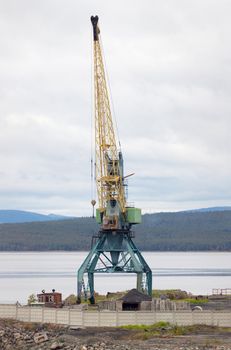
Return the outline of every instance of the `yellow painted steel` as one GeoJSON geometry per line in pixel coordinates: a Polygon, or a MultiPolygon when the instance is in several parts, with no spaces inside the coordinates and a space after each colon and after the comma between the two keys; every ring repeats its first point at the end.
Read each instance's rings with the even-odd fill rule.
{"type": "Polygon", "coordinates": [[[94,40],[94,92],[95,114],[95,172],[97,191],[99,202],[99,209],[101,212],[105,211],[108,201],[114,199],[118,202],[121,212],[125,213],[126,209],[126,202],[123,183],[123,180],[119,165],[119,156],[116,137],[115,134],[112,117],[108,92],[102,55],[100,40],[94,40]]]}

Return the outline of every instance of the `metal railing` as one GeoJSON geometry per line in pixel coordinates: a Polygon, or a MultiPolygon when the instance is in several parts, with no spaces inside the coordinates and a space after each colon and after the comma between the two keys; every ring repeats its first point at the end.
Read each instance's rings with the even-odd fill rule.
{"type": "Polygon", "coordinates": [[[214,288],[216,289],[212,289],[212,295],[220,295],[222,296],[227,295],[231,295],[231,288],[226,288],[222,289],[216,288],[218,289],[214,288]]]}

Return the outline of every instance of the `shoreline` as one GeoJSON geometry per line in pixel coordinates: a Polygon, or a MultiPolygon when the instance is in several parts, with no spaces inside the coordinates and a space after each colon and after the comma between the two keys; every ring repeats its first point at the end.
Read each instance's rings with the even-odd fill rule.
{"type": "MultiPolygon", "coordinates": [[[[141,250],[142,252],[147,253],[164,253],[168,254],[175,253],[220,253],[227,253],[227,254],[231,253],[231,250],[166,250],[151,250],[153,251],[147,250],[141,250]]],[[[89,253],[89,250],[0,250],[0,254],[3,253],[52,253],[50,252],[57,253],[89,253]]]]}

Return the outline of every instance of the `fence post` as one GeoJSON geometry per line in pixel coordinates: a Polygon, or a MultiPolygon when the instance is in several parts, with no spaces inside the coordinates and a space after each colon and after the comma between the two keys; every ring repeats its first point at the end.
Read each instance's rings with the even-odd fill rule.
{"type": "Polygon", "coordinates": [[[210,323],[213,325],[211,326],[215,326],[214,321],[214,313],[212,310],[211,315],[210,323]]]}
{"type": "Polygon", "coordinates": [[[119,324],[119,319],[118,310],[116,310],[116,325],[118,328],[119,324]]]}
{"type": "Polygon", "coordinates": [[[173,324],[176,324],[176,317],[175,310],[172,311],[173,315],[173,324]]]}
{"type": "Polygon", "coordinates": [[[44,307],[42,307],[42,323],[44,323],[44,307]]]}
{"type": "Polygon", "coordinates": [[[17,321],[18,318],[18,305],[16,305],[16,309],[15,312],[16,310],[15,315],[17,321]]]}
{"type": "Polygon", "coordinates": [[[72,309],[68,308],[68,313],[69,311],[68,318],[68,323],[69,327],[71,322],[70,321],[71,319],[70,314],[70,310],[72,309]]]}
{"type": "Polygon", "coordinates": [[[85,311],[83,309],[82,312],[82,326],[86,326],[84,324],[84,315],[85,311]]]}
{"type": "Polygon", "coordinates": [[[157,323],[156,322],[156,312],[155,311],[151,311],[153,312],[153,324],[157,323]]]}
{"type": "Polygon", "coordinates": [[[29,306],[29,322],[31,322],[31,306],[29,306]]]}
{"type": "Polygon", "coordinates": [[[57,308],[55,308],[55,322],[57,325],[57,308]]]}

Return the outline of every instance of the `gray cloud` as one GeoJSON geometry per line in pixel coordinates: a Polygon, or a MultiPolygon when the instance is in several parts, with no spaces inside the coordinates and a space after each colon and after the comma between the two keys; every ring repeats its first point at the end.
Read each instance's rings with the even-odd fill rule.
{"type": "Polygon", "coordinates": [[[229,136],[231,104],[230,99],[231,83],[230,15],[231,5],[228,0],[182,1],[120,1],[114,3],[102,0],[96,5],[95,1],[73,1],[43,0],[38,2],[29,0],[0,1],[0,123],[1,134],[0,141],[0,208],[23,209],[77,215],[88,215],[91,211],[89,204],[91,197],[90,171],[91,127],[91,29],[89,17],[93,14],[99,14],[104,50],[125,162],[126,173],[135,172],[135,176],[129,182],[129,200],[134,201],[146,211],[171,210],[230,204],[231,194],[229,189],[231,175],[230,156],[231,140],[229,136]]]}

